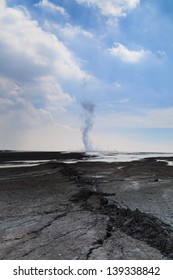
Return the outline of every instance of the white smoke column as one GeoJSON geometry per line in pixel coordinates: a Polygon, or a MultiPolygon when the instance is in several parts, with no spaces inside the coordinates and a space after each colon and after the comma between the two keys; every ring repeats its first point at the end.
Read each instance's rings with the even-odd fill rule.
{"type": "Polygon", "coordinates": [[[95,106],[92,102],[86,101],[82,102],[81,104],[84,111],[83,114],[83,125],[81,131],[82,129],[82,137],[84,145],[86,151],[91,151],[93,150],[91,141],[89,137],[89,134],[92,129],[93,125],[94,115],[95,106]]]}

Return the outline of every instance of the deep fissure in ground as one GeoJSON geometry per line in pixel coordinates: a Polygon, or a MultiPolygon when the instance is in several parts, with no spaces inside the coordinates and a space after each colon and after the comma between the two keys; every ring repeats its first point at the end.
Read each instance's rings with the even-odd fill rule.
{"type": "Polygon", "coordinates": [[[114,228],[117,228],[128,235],[134,238],[145,242],[152,247],[157,249],[168,259],[173,259],[173,231],[171,227],[157,218],[152,215],[148,214],[142,212],[137,209],[133,210],[127,207],[121,207],[119,203],[115,199],[114,201],[110,200],[110,196],[116,196],[116,193],[109,193],[101,192],[97,191],[98,183],[96,179],[84,177],[74,166],[68,166],[64,164],[62,170],[62,174],[67,177],[72,181],[78,184],[79,189],[78,193],[72,196],[71,200],[75,203],[80,205],[81,209],[93,212],[94,213],[99,213],[108,216],[108,221],[107,225],[106,234],[103,239],[95,242],[89,250],[87,256],[87,260],[94,250],[103,245],[106,240],[111,237],[114,228]],[[93,208],[87,202],[93,197],[98,198],[96,203],[93,208]]]}

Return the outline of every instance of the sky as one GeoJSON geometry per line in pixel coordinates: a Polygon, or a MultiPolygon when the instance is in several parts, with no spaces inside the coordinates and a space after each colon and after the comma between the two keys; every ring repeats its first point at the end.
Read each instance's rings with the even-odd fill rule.
{"type": "Polygon", "coordinates": [[[173,0],[54,0],[0,0],[0,150],[53,150],[82,151],[86,149],[106,151],[153,152],[173,152],[173,79],[172,75],[173,65],[173,0]]]}

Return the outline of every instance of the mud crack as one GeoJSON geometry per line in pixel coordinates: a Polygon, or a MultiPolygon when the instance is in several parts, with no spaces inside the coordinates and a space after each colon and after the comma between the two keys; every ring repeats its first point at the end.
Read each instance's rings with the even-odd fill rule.
{"type": "Polygon", "coordinates": [[[72,196],[71,200],[75,203],[79,205],[81,209],[89,211],[95,214],[100,214],[107,215],[110,221],[109,225],[110,229],[106,231],[106,235],[103,240],[99,240],[91,245],[87,254],[86,259],[88,259],[94,250],[102,246],[106,239],[110,238],[113,228],[117,228],[126,234],[138,240],[143,241],[152,247],[158,250],[168,259],[173,259],[173,231],[171,227],[157,218],[152,215],[142,212],[137,209],[132,211],[130,208],[120,205],[118,202],[109,200],[109,196],[114,196],[116,197],[115,193],[111,193],[101,192],[97,191],[98,183],[97,181],[92,181],[87,178],[83,178],[81,174],[76,170],[70,167],[66,173],[64,169],[64,171],[70,180],[75,178],[79,183],[83,183],[81,188],[78,193],[72,196]],[[95,187],[93,191],[93,186],[95,187]]]}
{"type": "Polygon", "coordinates": [[[103,246],[104,242],[109,239],[112,235],[113,227],[112,223],[110,221],[107,223],[106,232],[105,236],[101,239],[101,238],[95,241],[89,249],[87,254],[86,256],[86,260],[88,260],[92,254],[94,250],[95,250],[103,246]]]}

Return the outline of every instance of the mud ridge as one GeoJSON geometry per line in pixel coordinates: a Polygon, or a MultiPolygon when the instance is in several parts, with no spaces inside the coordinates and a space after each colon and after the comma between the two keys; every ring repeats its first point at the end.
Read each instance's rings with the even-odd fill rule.
{"type": "Polygon", "coordinates": [[[78,193],[72,196],[71,200],[75,203],[79,205],[84,210],[90,211],[94,213],[99,213],[108,216],[109,221],[107,227],[106,234],[104,238],[92,244],[92,246],[89,250],[86,256],[87,260],[94,250],[102,246],[105,241],[110,238],[115,228],[117,228],[128,235],[138,240],[143,241],[152,247],[157,249],[168,259],[173,259],[173,231],[171,227],[157,218],[152,215],[142,212],[137,209],[133,210],[127,207],[123,207],[118,203],[109,199],[109,196],[115,196],[116,199],[116,193],[109,193],[101,192],[97,191],[98,181],[85,177],[74,168],[64,165],[62,172],[67,177],[71,180],[77,182],[80,188],[78,193]]]}

